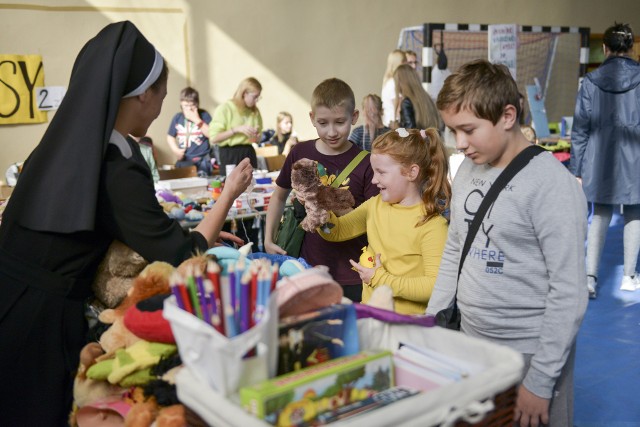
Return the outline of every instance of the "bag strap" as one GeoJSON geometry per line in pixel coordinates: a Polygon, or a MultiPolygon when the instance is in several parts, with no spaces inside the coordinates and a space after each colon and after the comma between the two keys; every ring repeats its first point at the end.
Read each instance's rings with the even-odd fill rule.
{"type": "Polygon", "coordinates": [[[357,166],[361,161],[369,152],[364,150],[358,153],[345,168],[332,183],[331,186],[337,189],[341,184],[357,166]]]}
{"type": "Polygon", "coordinates": [[[532,158],[547,150],[537,145],[533,145],[526,148],[519,153],[500,174],[483,199],[469,227],[469,229],[462,251],[458,271],[458,281],[467,254],[481,224],[489,208],[494,202],[504,188],[514,176],[528,164],[532,158]]]}

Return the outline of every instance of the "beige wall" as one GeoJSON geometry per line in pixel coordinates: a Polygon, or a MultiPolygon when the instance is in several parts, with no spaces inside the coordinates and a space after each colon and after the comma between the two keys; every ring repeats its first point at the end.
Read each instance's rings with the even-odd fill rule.
{"type": "MultiPolygon", "coordinates": [[[[428,22],[467,23],[511,23],[537,25],[590,27],[594,33],[600,33],[615,20],[631,19],[630,24],[640,33],[640,3],[636,0],[618,0],[611,2],[588,0],[479,0],[321,0],[234,0],[104,0],[84,1],[76,0],[34,1],[15,0],[0,3],[0,15],[3,25],[0,35],[0,53],[43,55],[46,85],[66,85],[74,58],[83,44],[107,23],[125,19],[133,21],[167,59],[171,70],[168,95],[161,115],[149,131],[160,151],[162,162],[172,162],[165,140],[167,127],[178,106],[178,93],[185,85],[191,84],[200,91],[202,106],[212,112],[218,104],[231,97],[239,81],[251,75],[260,80],[264,88],[260,106],[266,127],[274,127],[276,113],[285,109],[293,114],[295,128],[304,139],[315,136],[308,118],[308,100],[315,85],[325,78],[335,76],[351,83],[358,101],[369,92],[379,93],[387,53],[396,46],[400,29],[428,22]]],[[[43,125],[0,125],[0,180],[9,164],[25,159],[38,142],[47,126],[43,125]]]]}

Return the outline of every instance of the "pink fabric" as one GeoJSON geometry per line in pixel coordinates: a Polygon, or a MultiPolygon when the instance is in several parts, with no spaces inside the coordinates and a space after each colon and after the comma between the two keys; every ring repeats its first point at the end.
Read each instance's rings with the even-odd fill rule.
{"type": "Polygon", "coordinates": [[[284,278],[278,282],[278,291],[277,300],[280,318],[292,315],[300,314],[304,313],[334,304],[340,303],[343,295],[342,287],[333,279],[324,266],[318,266],[304,271],[289,277],[284,278]]]}
{"type": "Polygon", "coordinates": [[[78,409],[76,416],[76,420],[78,427],[124,427],[124,420],[131,407],[131,405],[121,400],[112,400],[110,401],[99,401],[78,409]]]}

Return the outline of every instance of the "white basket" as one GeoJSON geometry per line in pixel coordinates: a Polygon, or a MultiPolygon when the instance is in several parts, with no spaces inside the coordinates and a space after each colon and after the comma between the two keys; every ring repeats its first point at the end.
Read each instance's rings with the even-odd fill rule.
{"type": "MultiPolygon", "coordinates": [[[[397,325],[387,324],[374,319],[359,319],[358,324],[361,349],[375,349],[380,348],[395,350],[399,341],[434,349],[443,354],[483,365],[486,369],[459,382],[443,386],[435,391],[416,395],[375,410],[330,424],[337,426],[421,426],[448,425],[470,414],[475,414],[475,418],[466,418],[471,422],[478,422],[485,413],[493,409],[492,402],[480,403],[522,381],[524,362],[520,353],[503,346],[466,336],[461,333],[437,327],[429,328],[412,325],[397,325]]],[[[218,426],[267,427],[271,425],[251,415],[237,405],[237,396],[232,396],[228,399],[213,390],[199,379],[200,374],[192,369],[182,369],[176,379],[179,400],[193,410],[208,424],[218,426]]]]}

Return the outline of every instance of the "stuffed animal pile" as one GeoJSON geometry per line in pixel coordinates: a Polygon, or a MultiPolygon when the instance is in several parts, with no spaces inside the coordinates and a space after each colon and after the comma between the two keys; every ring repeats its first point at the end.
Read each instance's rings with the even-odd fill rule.
{"type": "Polygon", "coordinates": [[[329,216],[329,211],[332,211],[335,215],[340,216],[345,214],[352,210],[355,203],[353,196],[349,190],[345,188],[337,188],[323,184],[318,173],[318,163],[307,158],[303,158],[295,162],[292,167],[291,179],[292,187],[296,192],[296,196],[304,202],[306,212],[306,216],[300,225],[305,231],[311,232],[315,232],[316,228],[320,227],[327,223],[329,216]]]}
{"type": "Polygon", "coordinates": [[[93,342],[84,347],[80,355],[80,365],[74,384],[74,410],[70,418],[70,426],[87,427],[107,425],[137,427],[149,427],[154,421],[159,426],[185,426],[185,408],[179,404],[175,395],[175,387],[171,385],[175,370],[181,363],[169,324],[162,316],[163,300],[170,295],[169,279],[175,268],[164,262],[154,262],[145,267],[133,281],[130,289],[116,307],[103,310],[99,317],[100,321],[111,326],[102,334],[98,343],[93,342]]]}

